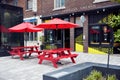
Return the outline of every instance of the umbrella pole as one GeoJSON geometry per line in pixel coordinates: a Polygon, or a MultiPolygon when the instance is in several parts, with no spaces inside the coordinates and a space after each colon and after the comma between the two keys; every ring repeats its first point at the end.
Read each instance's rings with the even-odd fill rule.
{"type": "Polygon", "coordinates": [[[25,32],[24,36],[25,42],[25,46],[27,46],[27,32],[25,32]]]}
{"type": "Polygon", "coordinates": [[[57,39],[58,35],[58,24],[56,24],[56,40],[55,42],[56,44],[57,49],[58,47],[57,39]]]}
{"type": "MultiPolygon", "coordinates": [[[[27,46],[27,31],[25,31],[25,36],[24,34],[25,39],[24,37],[25,41],[25,46],[27,46]]],[[[27,54],[25,54],[25,58],[28,58],[27,54]]],[[[25,48],[24,50],[26,50],[25,48]]]]}
{"type": "Polygon", "coordinates": [[[63,49],[65,46],[65,30],[63,30],[63,49]]]}

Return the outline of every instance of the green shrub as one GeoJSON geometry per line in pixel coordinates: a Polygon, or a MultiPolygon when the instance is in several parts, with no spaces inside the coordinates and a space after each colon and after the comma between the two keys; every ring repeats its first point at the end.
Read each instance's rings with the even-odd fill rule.
{"type": "Polygon", "coordinates": [[[102,73],[95,70],[94,69],[86,79],[83,80],[102,80],[102,73]]]}
{"type": "Polygon", "coordinates": [[[92,70],[94,71],[91,71],[90,75],[89,75],[84,79],[82,80],[117,80],[116,76],[114,75],[108,75],[107,77],[103,77],[101,72],[96,70],[92,70]]]}
{"type": "Polygon", "coordinates": [[[117,80],[116,76],[114,75],[108,75],[108,76],[107,80],[117,80]]]}

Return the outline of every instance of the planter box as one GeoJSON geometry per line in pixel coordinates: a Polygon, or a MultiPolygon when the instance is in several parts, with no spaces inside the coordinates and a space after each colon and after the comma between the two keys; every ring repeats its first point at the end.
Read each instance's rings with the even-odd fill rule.
{"type": "Polygon", "coordinates": [[[0,57],[9,56],[10,56],[10,55],[7,50],[1,49],[0,50],[0,57]]]}
{"type": "Polygon", "coordinates": [[[120,66],[110,65],[108,69],[106,64],[101,64],[86,62],[88,63],[79,64],[66,68],[59,70],[48,73],[43,75],[43,80],[81,80],[87,76],[88,74],[89,76],[89,73],[93,70],[101,71],[104,76],[108,74],[115,74],[118,80],[120,80],[120,66]]]}

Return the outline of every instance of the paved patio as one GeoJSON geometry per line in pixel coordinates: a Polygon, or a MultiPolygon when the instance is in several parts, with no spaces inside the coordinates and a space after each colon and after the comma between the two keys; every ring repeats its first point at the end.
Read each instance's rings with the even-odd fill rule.
{"type": "MultiPolygon", "coordinates": [[[[78,53],[79,55],[76,59],[76,64],[73,64],[70,59],[67,59],[61,60],[62,64],[60,64],[59,63],[58,68],[54,68],[51,62],[47,61],[44,61],[43,64],[38,64],[38,60],[36,56],[37,55],[32,55],[32,57],[28,59],[23,60],[23,61],[19,59],[20,58],[16,56],[15,60],[14,58],[13,60],[10,56],[6,57],[0,57],[0,80],[43,80],[42,77],[43,74],[53,71],[67,67],[78,64],[86,62],[90,62],[101,63],[106,64],[107,62],[107,55],[92,54],[82,53],[78,53]]],[[[111,55],[110,58],[110,64],[115,65],[116,65],[120,66],[120,54],[115,54],[117,55],[111,55]]]]}

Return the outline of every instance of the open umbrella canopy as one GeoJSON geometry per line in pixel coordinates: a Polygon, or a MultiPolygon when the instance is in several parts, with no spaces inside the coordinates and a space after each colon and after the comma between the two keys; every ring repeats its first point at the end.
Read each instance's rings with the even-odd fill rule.
{"type": "Polygon", "coordinates": [[[66,21],[62,20],[58,18],[53,18],[55,19],[50,20],[47,22],[37,25],[36,28],[38,27],[38,28],[51,29],[64,29],[73,28],[80,25],[76,24],[66,21]]]}
{"type": "MultiPolygon", "coordinates": [[[[80,25],[76,24],[75,24],[71,22],[65,21],[58,18],[54,18],[54,19],[48,21],[44,23],[37,25],[36,28],[40,28],[49,29],[56,29],[56,37],[55,41],[57,44],[58,31],[58,29],[65,29],[74,28],[80,25]]],[[[63,34],[64,36],[64,32],[63,30],[63,34]]],[[[64,38],[63,39],[64,41],[64,38]]],[[[64,44],[64,43],[63,42],[63,44],[64,44]]]]}
{"type": "Polygon", "coordinates": [[[5,27],[1,25],[0,26],[0,32],[8,32],[8,29],[5,27]]]}
{"type": "MultiPolygon", "coordinates": [[[[26,32],[27,33],[28,32],[36,32],[44,30],[41,28],[33,28],[36,26],[28,22],[24,22],[22,23],[21,23],[8,29],[10,33],[11,32],[22,32],[26,34],[24,35],[27,36],[26,32]]],[[[26,44],[27,46],[27,40],[25,38],[26,44]]]]}
{"type": "Polygon", "coordinates": [[[32,24],[27,22],[23,22],[23,23],[17,25],[10,28],[9,27],[9,32],[33,32],[42,31],[44,29],[40,28],[33,28],[36,26],[32,24]]]}

